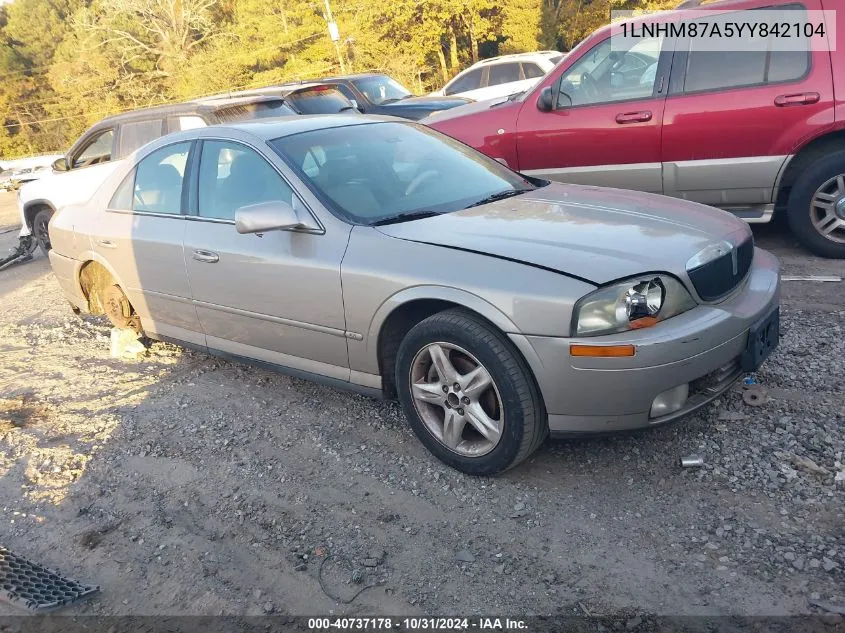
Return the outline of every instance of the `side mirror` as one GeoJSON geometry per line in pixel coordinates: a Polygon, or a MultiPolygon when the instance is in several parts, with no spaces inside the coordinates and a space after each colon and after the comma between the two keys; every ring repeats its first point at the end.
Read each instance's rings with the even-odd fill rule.
{"type": "Polygon", "coordinates": [[[350,99],[350,102],[354,108],[360,112],[363,112],[363,110],[355,99],[350,99]]]}
{"type": "Polygon", "coordinates": [[[299,228],[309,228],[299,218],[293,207],[288,203],[281,201],[272,201],[246,206],[237,209],[235,215],[235,224],[237,232],[243,234],[262,233],[274,230],[289,230],[299,228]]]}
{"type": "Polygon", "coordinates": [[[546,86],[541,91],[537,103],[537,109],[543,112],[548,112],[552,111],[554,105],[553,100],[553,91],[551,86],[546,86]]]}
{"type": "Polygon", "coordinates": [[[53,162],[51,166],[54,171],[59,172],[64,172],[69,170],[69,165],[66,157],[61,157],[53,162]]]}

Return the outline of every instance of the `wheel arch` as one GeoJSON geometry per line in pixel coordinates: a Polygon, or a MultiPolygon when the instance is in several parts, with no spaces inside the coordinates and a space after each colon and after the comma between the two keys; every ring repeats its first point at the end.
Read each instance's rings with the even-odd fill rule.
{"type": "Polygon", "coordinates": [[[792,187],[802,171],[814,162],[828,154],[839,151],[845,151],[845,129],[830,131],[807,142],[798,149],[784,166],[778,180],[777,189],[775,193],[775,210],[785,210],[792,187]]]}
{"type": "Polygon", "coordinates": [[[31,230],[33,226],[34,219],[38,212],[44,209],[48,209],[55,214],[56,210],[54,206],[49,200],[38,198],[26,202],[23,206],[23,211],[24,219],[28,228],[31,230]]]}
{"type": "Polygon", "coordinates": [[[367,337],[368,357],[377,359],[378,371],[382,378],[382,387],[385,397],[392,398],[396,396],[394,380],[396,354],[402,340],[410,329],[423,320],[436,313],[455,308],[462,308],[482,319],[505,334],[519,331],[514,323],[496,307],[477,295],[459,289],[437,286],[416,286],[396,293],[381,305],[373,317],[367,337]]]}
{"type": "Polygon", "coordinates": [[[118,285],[125,290],[118,275],[105,259],[95,252],[87,252],[82,259],[76,274],[76,278],[81,292],[85,298],[88,306],[88,311],[93,315],[105,314],[98,291],[101,291],[114,284],[118,285]]]}

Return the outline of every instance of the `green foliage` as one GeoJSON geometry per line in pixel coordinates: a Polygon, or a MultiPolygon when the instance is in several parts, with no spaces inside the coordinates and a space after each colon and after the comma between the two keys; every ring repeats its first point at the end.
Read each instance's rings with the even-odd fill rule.
{"type": "MultiPolygon", "coordinates": [[[[423,93],[436,88],[481,56],[572,46],[609,19],[610,0],[331,0],[332,17],[338,24],[342,40],[335,45],[328,36],[325,0],[13,0],[0,8],[0,157],[64,150],[83,130],[107,114],[170,101],[339,73],[378,70],[388,73],[415,92],[423,93]]],[[[614,8],[664,8],[678,0],[614,0],[614,8]]]]}

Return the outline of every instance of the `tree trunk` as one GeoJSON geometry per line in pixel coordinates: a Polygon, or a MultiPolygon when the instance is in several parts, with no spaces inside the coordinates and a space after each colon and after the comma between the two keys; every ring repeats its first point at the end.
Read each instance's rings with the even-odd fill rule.
{"type": "Polygon", "coordinates": [[[441,69],[441,72],[444,83],[448,81],[449,75],[446,60],[442,46],[437,46],[437,54],[441,69]]]}
{"type": "Polygon", "coordinates": [[[459,67],[457,37],[454,27],[452,25],[448,26],[449,36],[450,67],[453,73],[456,73],[459,67]]]}

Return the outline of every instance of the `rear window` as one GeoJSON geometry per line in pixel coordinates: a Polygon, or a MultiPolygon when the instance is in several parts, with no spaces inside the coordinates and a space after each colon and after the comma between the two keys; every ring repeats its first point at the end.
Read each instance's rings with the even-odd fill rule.
{"type": "Polygon", "coordinates": [[[216,111],[216,115],[221,123],[226,123],[246,120],[270,118],[284,116],[294,115],[297,113],[283,102],[282,98],[272,100],[241,104],[221,108],[216,111]]]}
{"type": "Polygon", "coordinates": [[[301,90],[290,94],[286,98],[289,104],[302,114],[334,114],[342,111],[354,109],[350,101],[336,89],[327,87],[315,87],[301,90]]]}

